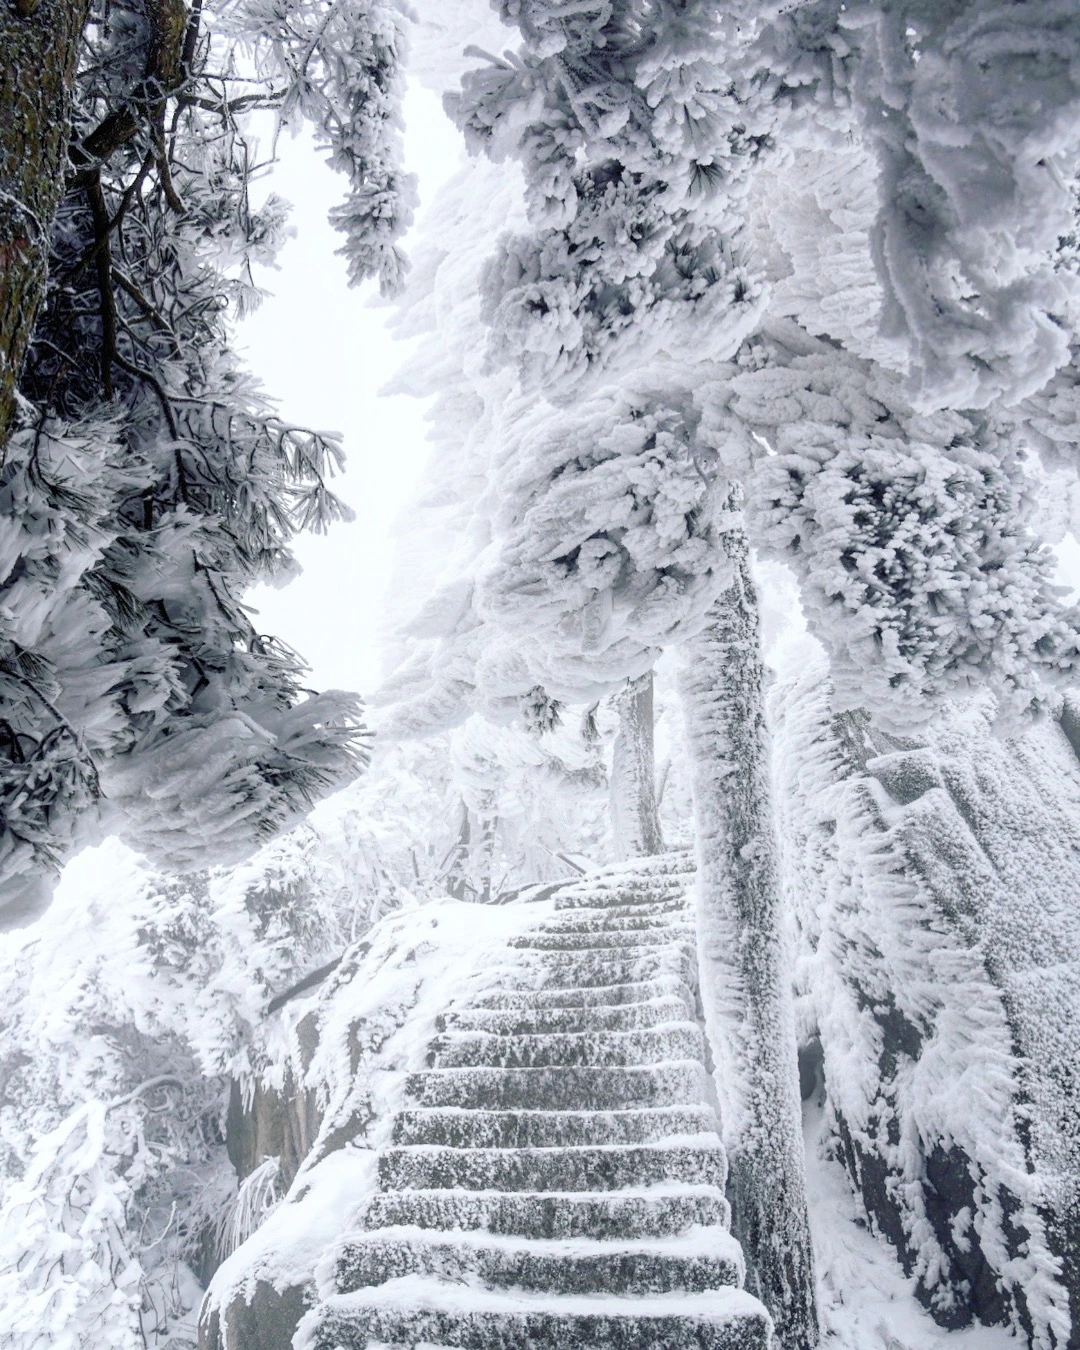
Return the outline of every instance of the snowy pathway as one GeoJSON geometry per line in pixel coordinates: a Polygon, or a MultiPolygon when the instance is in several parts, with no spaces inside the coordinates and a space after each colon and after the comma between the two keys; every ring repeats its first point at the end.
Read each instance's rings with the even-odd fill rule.
{"type": "Polygon", "coordinates": [[[464,1001],[444,1016],[425,1071],[410,1077],[406,1105],[396,1118],[392,1144],[379,1157],[380,1186],[360,1231],[347,1237],[333,1258],[323,1299],[305,1319],[299,1341],[315,1350],[374,1350],[378,1347],[453,1346],[468,1350],[535,1350],[550,1346],[722,1350],[764,1350],[769,1339],[767,1313],[741,1288],[742,1254],[729,1232],[724,1186],[726,1165],[708,1092],[702,1036],[695,1017],[693,941],[684,910],[685,874],[671,855],[636,870],[602,876],[559,891],[555,917],[544,920],[508,950],[499,989],[464,1001]]]}

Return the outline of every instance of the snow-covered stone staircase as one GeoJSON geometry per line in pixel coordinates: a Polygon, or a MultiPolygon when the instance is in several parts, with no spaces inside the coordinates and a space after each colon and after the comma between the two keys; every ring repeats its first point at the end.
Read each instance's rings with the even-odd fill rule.
{"type": "Polygon", "coordinates": [[[463,1350],[531,1350],[575,1347],[766,1350],[770,1322],[762,1304],[741,1290],[742,1253],[728,1231],[724,1157],[708,1092],[702,1036],[695,1017],[693,944],[684,912],[685,873],[658,860],[651,868],[561,891],[555,915],[515,942],[494,991],[445,1013],[424,1070],[409,1077],[406,1106],[395,1118],[392,1144],[379,1157],[379,1189],[365,1216],[366,1231],[352,1234],[335,1253],[330,1292],[306,1318],[307,1343],[317,1350],[382,1350],[386,1347],[459,1347],[463,1350]]]}

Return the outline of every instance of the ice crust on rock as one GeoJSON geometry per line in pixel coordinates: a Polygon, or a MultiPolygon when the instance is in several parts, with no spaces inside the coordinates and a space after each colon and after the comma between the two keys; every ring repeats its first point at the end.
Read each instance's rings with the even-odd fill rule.
{"type": "Polygon", "coordinates": [[[1080,1129],[1074,1098],[1080,1041],[1080,766],[1063,724],[1050,719],[1012,740],[994,731],[989,701],[948,709],[913,741],[874,732],[863,715],[830,713],[828,680],[820,668],[773,688],[778,804],[786,886],[799,934],[800,1036],[805,1046],[820,1041],[834,1149],[846,1166],[876,1229],[894,1243],[923,1300],[943,1326],[962,1326],[971,1316],[1016,1327],[1036,1347],[1071,1345],[1070,1324],[1079,1325],[1080,1129]]]}
{"type": "Polygon", "coordinates": [[[291,1019],[315,1016],[318,1045],[306,1066],[297,1065],[299,1084],[319,1093],[321,1122],[319,1132],[285,1199],[253,1237],[220,1267],[209,1289],[201,1317],[201,1346],[243,1345],[252,1334],[251,1308],[258,1310],[265,1290],[309,1290],[317,1261],[368,1202],[377,1185],[377,1150],[388,1138],[407,1073],[423,1065],[437,1017],[471,976],[485,986],[484,956],[546,912],[551,906],[484,908],[448,899],[384,918],[346,954],[333,978],[309,997],[287,1005],[291,1019]],[[477,939],[477,913],[482,913],[487,944],[477,939]]]}

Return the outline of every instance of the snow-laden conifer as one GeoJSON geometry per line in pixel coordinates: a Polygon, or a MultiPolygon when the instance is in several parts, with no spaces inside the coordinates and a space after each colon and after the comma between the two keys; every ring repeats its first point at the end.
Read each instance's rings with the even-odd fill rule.
{"type": "Polygon", "coordinates": [[[586,378],[685,344],[733,351],[756,322],[764,298],[759,275],[749,268],[739,246],[740,200],[766,132],[757,119],[759,102],[734,90],[723,60],[727,36],[718,7],[701,3],[641,5],[628,0],[596,0],[568,7],[548,0],[496,6],[504,20],[519,27],[521,46],[500,58],[477,52],[487,62],[467,72],[448,104],[472,146],[499,160],[514,155],[524,167],[528,229],[503,235],[486,270],[484,285],[492,361],[516,365],[526,385],[564,398],[586,378]]]}
{"type": "Polygon", "coordinates": [[[235,15],[226,15],[226,27],[253,50],[260,76],[281,92],[278,117],[288,125],[304,119],[314,126],[316,146],[327,153],[327,161],[350,185],[345,201],[331,211],[331,222],[346,237],[340,251],[346,258],[350,283],[377,276],[383,294],[397,294],[409,266],[398,241],[411,224],[416,192],[415,176],[404,171],[401,106],[410,12],[403,0],[351,0],[344,4],[326,0],[243,0],[235,15]]]}
{"type": "Polygon", "coordinates": [[[51,241],[47,295],[21,375],[19,414],[0,461],[0,784],[0,894],[32,909],[44,898],[47,877],[79,841],[111,827],[170,867],[183,869],[237,859],[357,773],[367,755],[354,696],[306,690],[302,660],[281,642],[258,631],[241,599],[254,582],[290,576],[289,541],[298,530],[321,530],[347,513],[328,486],[342,454],[335,436],[288,425],[241,367],[232,349],[231,322],[259,302],[250,266],[274,258],[287,210],[272,193],[257,205],[252,184],[261,167],[252,117],[308,118],[349,184],[349,201],[338,212],[353,281],[375,274],[388,291],[398,287],[405,266],[397,241],[408,222],[411,184],[401,169],[399,104],[406,15],[396,4],[187,7],[162,1],[89,14],[69,76],[74,134],[51,241]]]}

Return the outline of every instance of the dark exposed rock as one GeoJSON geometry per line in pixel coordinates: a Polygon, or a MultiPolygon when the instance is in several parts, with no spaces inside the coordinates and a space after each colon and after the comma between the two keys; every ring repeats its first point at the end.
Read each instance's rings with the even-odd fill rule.
{"type": "MultiPolygon", "coordinates": [[[[241,1181],[253,1172],[266,1158],[275,1157],[279,1160],[279,1186],[283,1189],[288,1187],[311,1147],[318,1131],[320,1119],[315,1090],[298,1087],[293,1067],[287,1064],[282,1089],[273,1088],[257,1081],[246,1092],[238,1081],[232,1081],[226,1121],[226,1140],[229,1157],[241,1181]]],[[[302,1065],[308,1063],[314,1051],[316,1033],[314,1021],[310,1015],[299,1023],[297,1030],[302,1065]]]]}
{"type": "Polygon", "coordinates": [[[200,1321],[198,1350],[231,1350],[235,1347],[242,1347],[246,1350],[292,1350],[293,1337],[309,1305],[310,1293],[302,1288],[288,1288],[280,1292],[266,1281],[257,1281],[250,1302],[238,1297],[230,1303],[224,1313],[224,1328],[222,1315],[216,1310],[211,1311],[200,1321]]]}

